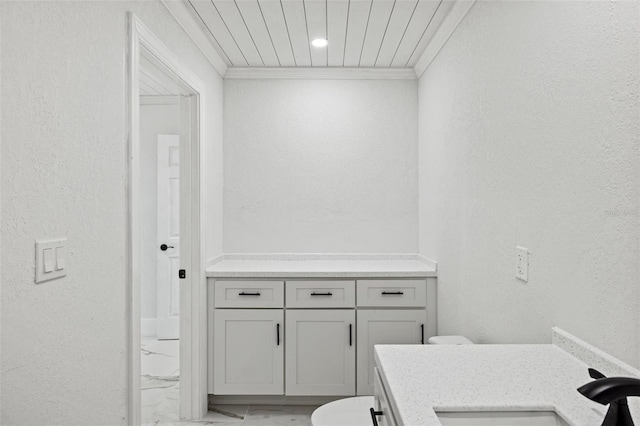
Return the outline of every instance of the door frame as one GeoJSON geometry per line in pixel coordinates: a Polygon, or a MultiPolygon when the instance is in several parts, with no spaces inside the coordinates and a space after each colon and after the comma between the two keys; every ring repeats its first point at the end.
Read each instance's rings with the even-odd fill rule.
{"type": "Polygon", "coordinates": [[[202,165],[201,142],[204,138],[203,119],[206,115],[204,91],[204,85],[135,14],[129,12],[127,66],[126,118],[128,135],[126,159],[128,174],[126,183],[127,205],[126,236],[126,271],[127,359],[127,376],[128,425],[138,425],[141,421],[141,376],[140,345],[141,341],[140,316],[140,147],[140,118],[139,83],[140,56],[144,50],[146,56],[151,55],[157,64],[173,76],[178,84],[192,95],[181,98],[181,122],[190,124],[181,128],[181,179],[185,177],[186,182],[181,182],[181,245],[186,254],[181,253],[181,268],[187,271],[186,279],[181,281],[180,296],[180,417],[188,420],[199,419],[206,413],[208,404],[207,398],[206,279],[204,271],[204,249],[201,238],[201,222],[203,203],[201,176],[202,165]]]}

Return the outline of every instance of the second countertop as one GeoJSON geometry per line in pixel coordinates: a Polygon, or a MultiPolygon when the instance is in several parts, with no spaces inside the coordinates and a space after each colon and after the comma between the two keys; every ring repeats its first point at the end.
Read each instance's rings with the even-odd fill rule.
{"type": "MultiPolygon", "coordinates": [[[[561,330],[554,327],[552,331],[554,344],[504,345],[375,345],[375,357],[399,426],[434,426],[440,424],[436,411],[555,411],[573,426],[600,426],[607,408],[589,400],[577,392],[578,387],[591,381],[588,372],[589,367],[599,368],[606,376],[619,376],[640,377],[640,372],[561,330]]],[[[629,405],[634,419],[640,419],[640,404],[637,398],[630,398],[629,405]]]]}

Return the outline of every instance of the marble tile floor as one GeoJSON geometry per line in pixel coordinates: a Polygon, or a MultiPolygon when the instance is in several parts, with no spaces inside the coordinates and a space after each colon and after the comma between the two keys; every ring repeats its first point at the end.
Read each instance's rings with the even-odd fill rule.
{"type": "Polygon", "coordinates": [[[179,414],[179,340],[160,341],[146,338],[141,342],[142,425],[180,426],[200,426],[204,425],[219,426],[311,426],[311,414],[318,406],[271,406],[257,405],[253,406],[241,405],[212,405],[204,418],[196,422],[180,422],[179,414]]]}

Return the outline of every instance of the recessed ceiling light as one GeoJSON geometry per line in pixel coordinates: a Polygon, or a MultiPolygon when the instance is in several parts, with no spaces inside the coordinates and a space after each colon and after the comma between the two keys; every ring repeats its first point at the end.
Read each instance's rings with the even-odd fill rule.
{"type": "Polygon", "coordinates": [[[310,43],[315,47],[324,47],[328,45],[328,40],[324,39],[315,39],[310,43]]]}

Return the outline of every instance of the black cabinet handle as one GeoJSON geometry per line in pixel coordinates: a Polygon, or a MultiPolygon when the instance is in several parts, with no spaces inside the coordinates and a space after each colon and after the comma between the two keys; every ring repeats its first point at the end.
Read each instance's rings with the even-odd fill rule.
{"type": "Polygon", "coordinates": [[[169,248],[174,248],[174,246],[169,246],[166,244],[162,244],[160,247],[160,248],[162,251],[166,251],[169,248]]]}
{"type": "Polygon", "coordinates": [[[314,296],[332,296],[332,292],[321,293],[313,292],[309,295],[314,296]]]}
{"type": "Polygon", "coordinates": [[[352,346],[352,324],[349,324],[349,346],[352,346]]]}
{"type": "Polygon", "coordinates": [[[374,408],[370,408],[370,413],[372,421],[373,426],[379,426],[377,420],[376,416],[380,416],[384,414],[383,413],[382,411],[375,411],[375,409],[374,408]]]}
{"type": "Polygon", "coordinates": [[[381,295],[402,295],[405,294],[401,291],[391,292],[386,291],[382,291],[381,295]]]}
{"type": "Polygon", "coordinates": [[[422,324],[420,325],[421,329],[421,344],[424,344],[424,324],[422,324]]]}
{"type": "Polygon", "coordinates": [[[277,346],[281,345],[280,344],[280,325],[281,324],[277,323],[277,346]]]}
{"type": "Polygon", "coordinates": [[[250,293],[245,292],[241,292],[240,291],[239,296],[260,296],[261,294],[260,292],[250,293]]]}

